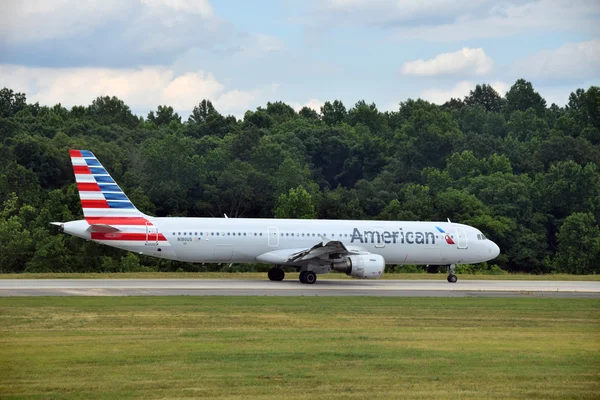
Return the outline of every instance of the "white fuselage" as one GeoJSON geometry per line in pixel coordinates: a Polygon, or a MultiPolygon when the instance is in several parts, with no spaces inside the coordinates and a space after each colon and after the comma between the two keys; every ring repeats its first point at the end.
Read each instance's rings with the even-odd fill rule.
{"type": "MultiPolygon", "coordinates": [[[[153,226],[128,226],[125,231],[141,234],[146,240],[127,241],[118,239],[118,234],[110,240],[93,240],[100,243],[146,255],[188,262],[232,262],[241,263],[260,262],[283,265],[289,254],[308,249],[324,241],[340,241],[350,250],[363,251],[383,256],[386,264],[425,264],[436,265],[483,262],[495,258],[499,253],[498,246],[483,236],[476,228],[461,224],[444,222],[368,221],[334,220],[245,219],[241,218],[160,218],[148,217],[153,226]]],[[[64,232],[91,240],[90,234],[86,230],[89,226],[84,220],[64,223],[64,232]]]]}

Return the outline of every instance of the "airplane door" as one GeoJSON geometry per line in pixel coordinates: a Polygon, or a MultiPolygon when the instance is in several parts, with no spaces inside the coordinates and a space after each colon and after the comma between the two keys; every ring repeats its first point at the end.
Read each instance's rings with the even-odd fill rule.
{"type": "Polygon", "coordinates": [[[460,249],[465,249],[468,247],[468,243],[466,234],[464,228],[457,228],[457,234],[458,238],[457,243],[457,248],[460,249]]]}
{"type": "Polygon", "coordinates": [[[268,238],[268,245],[272,247],[277,247],[279,244],[279,237],[278,228],[276,227],[269,227],[267,232],[268,238]]]}
{"type": "Polygon", "coordinates": [[[148,224],[146,224],[146,238],[145,245],[158,245],[158,230],[155,226],[148,224]]]}

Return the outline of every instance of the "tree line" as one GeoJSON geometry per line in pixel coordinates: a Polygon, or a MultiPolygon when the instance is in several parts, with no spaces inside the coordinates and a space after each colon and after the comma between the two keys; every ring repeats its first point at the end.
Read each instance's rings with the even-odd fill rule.
{"type": "Polygon", "coordinates": [[[297,112],[284,102],[273,102],[246,113],[242,119],[219,113],[209,100],[201,100],[185,122],[171,106],[162,105],[144,117],[134,115],[123,101],[115,97],[98,97],[90,105],[65,108],[60,103],[51,107],[27,102],[26,95],[4,87],[0,95],[0,272],[47,272],[215,270],[222,266],[186,264],[138,256],[58,233],[48,222],[83,218],[68,152],[69,149],[91,149],[141,211],[159,216],[253,217],[406,220],[449,220],[476,226],[500,246],[502,253],[493,263],[502,270],[537,273],[563,272],[583,274],[600,272],[600,145],[600,87],[572,91],[566,106],[548,105],[531,83],[520,78],[503,97],[487,84],[477,85],[464,99],[453,99],[440,106],[420,99],[401,102],[396,111],[380,112],[374,103],[360,101],[349,108],[338,100],[325,103],[319,112],[306,107],[297,112]]]}

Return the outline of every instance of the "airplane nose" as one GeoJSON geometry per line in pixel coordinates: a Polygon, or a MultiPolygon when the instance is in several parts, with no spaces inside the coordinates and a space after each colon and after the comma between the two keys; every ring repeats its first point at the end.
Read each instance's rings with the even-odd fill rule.
{"type": "Polygon", "coordinates": [[[490,241],[489,244],[490,244],[489,249],[490,254],[492,257],[492,259],[497,257],[500,253],[500,251],[499,246],[494,243],[495,242],[490,241]]]}

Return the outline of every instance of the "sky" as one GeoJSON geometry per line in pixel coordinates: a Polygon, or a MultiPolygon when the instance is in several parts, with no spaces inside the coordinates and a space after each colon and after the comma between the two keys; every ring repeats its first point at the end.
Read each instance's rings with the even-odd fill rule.
{"type": "Polygon", "coordinates": [[[452,97],[463,98],[478,83],[491,84],[502,96],[519,77],[529,80],[549,104],[565,105],[571,91],[600,84],[600,0],[392,0],[282,0],[278,1],[190,0],[0,0],[0,86],[26,93],[28,101],[50,106],[59,103],[66,107],[90,104],[97,96],[117,96],[129,105],[134,113],[144,116],[159,105],[171,105],[185,118],[202,99],[210,99],[220,113],[239,116],[271,101],[284,101],[296,109],[306,106],[319,110],[324,101],[342,100],[348,108],[362,99],[384,111],[396,111],[403,100],[421,98],[441,105],[452,97]]]}

